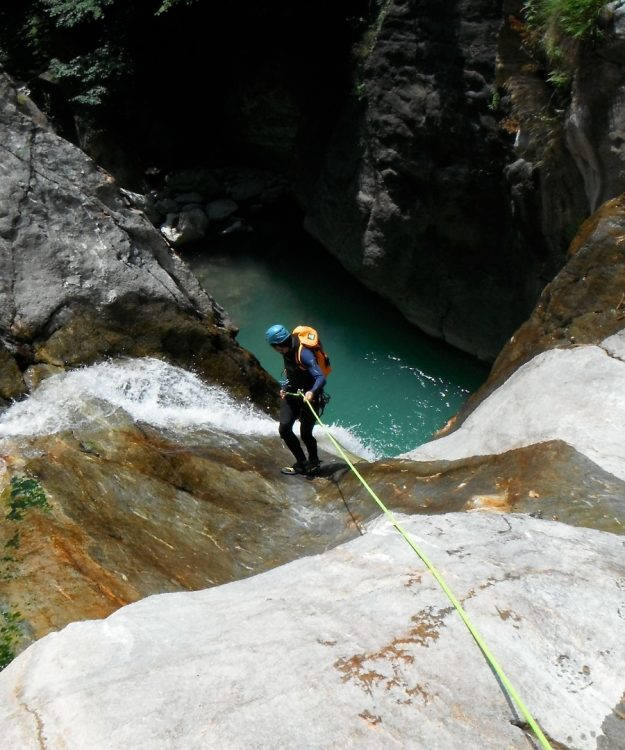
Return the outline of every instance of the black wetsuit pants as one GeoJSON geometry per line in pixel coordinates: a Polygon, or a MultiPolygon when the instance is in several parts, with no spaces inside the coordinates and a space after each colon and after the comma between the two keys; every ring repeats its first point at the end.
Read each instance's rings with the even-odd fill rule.
{"type": "MultiPolygon", "coordinates": [[[[293,427],[295,420],[300,419],[300,437],[308,452],[308,460],[315,462],[318,461],[317,442],[312,433],[316,422],[314,415],[308,406],[301,397],[287,396],[281,400],[279,434],[297,461],[302,463],[306,461],[306,457],[299,440],[293,432],[293,427]]],[[[318,397],[316,394],[311,404],[318,414],[318,397]]]]}

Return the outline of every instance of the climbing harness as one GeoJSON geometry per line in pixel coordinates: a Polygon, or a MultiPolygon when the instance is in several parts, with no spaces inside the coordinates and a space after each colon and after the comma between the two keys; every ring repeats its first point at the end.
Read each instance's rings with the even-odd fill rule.
{"type": "Polygon", "coordinates": [[[503,671],[480,634],[440,573],[426,555],[410,537],[391,512],[379,498],[360,473],[314,409],[311,403],[304,398],[304,394],[300,390],[296,395],[302,397],[310,409],[316,420],[351,470],[386,516],[394,527],[428,568],[460,616],[498,678],[512,700],[515,703],[544,750],[554,750],[538,724],[503,671]]]}
{"type": "Polygon", "coordinates": [[[319,396],[318,401],[318,413],[321,417],[324,412],[325,408],[331,399],[331,396],[324,391],[322,391],[319,396]]]}

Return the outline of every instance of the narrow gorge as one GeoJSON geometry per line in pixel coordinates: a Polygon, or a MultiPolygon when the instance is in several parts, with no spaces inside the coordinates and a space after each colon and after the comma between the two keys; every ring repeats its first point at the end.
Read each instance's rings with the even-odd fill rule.
{"type": "MultiPolygon", "coordinates": [[[[571,14],[569,5],[532,2],[354,2],[332,10],[310,9],[307,25],[288,4],[208,10],[198,3],[157,3],[149,12],[108,0],[83,4],[54,2],[0,11],[0,167],[0,494],[0,734],[3,746],[22,750],[386,748],[617,750],[625,745],[625,279],[625,211],[621,140],[625,5],[582,2],[583,18],[571,14]],[[327,421],[355,467],[312,479],[280,475],[286,452],[277,432],[278,382],[238,340],[240,333],[210,276],[200,283],[185,258],[195,249],[237,232],[261,253],[258,236],[295,222],[358,281],[398,309],[410,324],[491,366],[489,377],[434,436],[393,457],[372,457],[350,428],[327,421]],[[116,33],[129,72],[84,74],[88,44],[109,44],[116,33]],[[458,614],[466,611],[531,714],[533,726],[458,614]],[[415,545],[408,544],[371,496],[381,498],[415,545]],[[111,89],[108,104],[86,103],[94,84],[111,89]],[[414,546],[432,562],[457,599],[455,605],[414,546]],[[588,23],[585,36],[571,31],[573,21],[588,23]]],[[[321,457],[329,467],[343,459],[323,427],[317,427],[321,457]]],[[[305,264],[301,248],[292,247],[293,262],[305,264]]]]}

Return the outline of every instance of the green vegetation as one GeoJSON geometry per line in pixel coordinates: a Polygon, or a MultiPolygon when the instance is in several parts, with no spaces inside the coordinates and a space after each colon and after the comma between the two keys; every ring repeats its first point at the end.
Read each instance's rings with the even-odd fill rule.
{"type": "Polygon", "coordinates": [[[91,52],[74,58],[65,63],[55,58],[50,61],[50,72],[59,82],[65,79],[78,91],[69,99],[78,103],[93,106],[101,104],[105,99],[112,81],[128,72],[129,68],[124,59],[123,50],[105,45],[91,52]]]}
{"type": "MultiPolygon", "coordinates": [[[[24,475],[11,477],[9,485],[3,494],[2,498],[6,511],[4,517],[5,524],[13,524],[13,533],[4,545],[5,553],[0,560],[0,579],[9,580],[18,574],[17,562],[11,553],[19,549],[20,545],[20,531],[19,526],[30,509],[37,509],[47,512],[51,509],[44,490],[37,478],[24,475]]],[[[0,607],[0,670],[4,669],[12,660],[15,656],[15,648],[21,637],[20,626],[22,622],[22,616],[15,608],[0,607]]]]}
{"type": "Polygon", "coordinates": [[[510,96],[511,115],[503,120],[501,125],[512,133],[523,132],[532,159],[539,163],[562,147],[564,114],[570,104],[572,83],[584,57],[601,38],[603,34],[605,0],[527,0],[522,7],[522,17],[508,17],[508,24],[516,33],[527,59],[516,75],[512,75],[504,86],[510,96]]]}
{"type": "MultiPolygon", "coordinates": [[[[48,512],[50,508],[44,491],[37,479],[25,476],[13,476],[11,480],[6,499],[8,510],[5,516],[6,521],[17,523],[24,519],[26,511],[33,508],[37,508],[48,512]]],[[[1,577],[7,580],[15,575],[12,564],[16,562],[10,551],[19,549],[20,543],[20,531],[18,527],[4,546],[6,552],[0,561],[6,564],[1,577]]]]}
{"type": "Polygon", "coordinates": [[[20,626],[22,619],[20,614],[16,609],[0,611],[0,671],[4,669],[15,657],[15,646],[19,642],[21,635],[20,626]]]}
{"type": "Polygon", "coordinates": [[[92,20],[98,20],[104,17],[104,8],[113,4],[116,0],[44,0],[43,4],[45,11],[56,22],[59,27],[65,27],[70,28],[82,22],[92,20]]]}
{"type": "Polygon", "coordinates": [[[374,11],[375,15],[371,21],[364,19],[358,19],[366,24],[359,43],[356,44],[353,49],[353,56],[357,65],[355,92],[358,99],[362,99],[366,98],[366,86],[364,80],[364,68],[367,61],[374,48],[381,30],[392,4],[393,0],[378,0],[374,5],[375,9],[374,11]]]}
{"type": "Polygon", "coordinates": [[[587,40],[601,36],[599,25],[599,15],[602,8],[605,4],[605,0],[528,0],[524,6],[524,15],[527,21],[533,26],[542,28],[545,32],[546,44],[554,42],[556,37],[565,35],[578,40],[587,40]]]}
{"type": "Polygon", "coordinates": [[[600,24],[600,13],[605,4],[605,0],[528,0],[523,7],[523,15],[530,28],[535,31],[550,68],[548,80],[556,86],[569,86],[573,70],[576,64],[580,45],[596,42],[602,35],[600,24]]]}
{"type": "Polygon", "coordinates": [[[498,111],[501,105],[501,94],[499,90],[495,90],[492,95],[491,100],[488,106],[491,111],[496,112],[498,111]]]}
{"type": "MultiPolygon", "coordinates": [[[[359,43],[355,45],[353,52],[355,57],[360,64],[364,63],[372,52],[387,15],[394,0],[377,0],[375,13],[375,17],[365,26],[364,32],[359,43]]],[[[362,22],[366,19],[358,19],[362,22]]]]}
{"type": "Polygon", "coordinates": [[[68,100],[82,106],[88,111],[107,103],[122,80],[129,78],[134,71],[134,62],[128,51],[132,45],[132,39],[150,18],[164,14],[176,7],[190,5],[198,0],[154,0],[145,4],[128,3],[124,0],[23,0],[16,8],[0,9],[0,62],[14,73],[30,80],[40,76],[58,83],[68,100]]]}
{"type": "Polygon", "coordinates": [[[47,500],[44,489],[36,478],[24,476],[15,476],[11,478],[8,501],[9,509],[6,515],[6,519],[10,521],[22,521],[27,509],[36,508],[46,511],[50,511],[50,507],[47,500]]]}
{"type": "Polygon", "coordinates": [[[163,0],[159,8],[156,12],[156,15],[160,15],[168,11],[175,6],[181,4],[190,5],[198,0],[163,0]]]}
{"type": "MultiPolygon", "coordinates": [[[[17,525],[24,519],[26,512],[30,509],[37,508],[46,512],[51,510],[43,488],[36,478],[25,476],[15,476],[11,478],[10,484],[3,496],[5,503],[8,507],[5,517],[6,521],[17,525]]],[[[14,526],[14,532],[4,545],[5,553],[0,561],[5,564],[1,570],[3,580],[8,580],[15,576],[15,565],[16,561],[11,552],[20,548],[20,531],[19,526],[14,526]]]]}

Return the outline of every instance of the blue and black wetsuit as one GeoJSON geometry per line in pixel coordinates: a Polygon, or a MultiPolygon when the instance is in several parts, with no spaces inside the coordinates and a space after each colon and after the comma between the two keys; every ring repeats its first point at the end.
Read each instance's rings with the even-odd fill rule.
{"type": "MultiPolygon", "coordinates": [[[[316,422],[314,415],[301,397],[287,395],[281,400],[279,434],[296,459],[298,463],[304,464],[307,459],[298,439],[292,431],[295,420],[300,419],[300,437],[308,452],[308,460],[312,463],[318,463],[317,442],[312,433],[316,422]]],[[[291,393],[312,391],[315,395],[311,403],[316,412],[319,413],[319,400],[326,382],[326,378],[317,363],[314,353],[303,346],[300,355],[302,367],[298,365],[296,357],[299,346],[299,341],[293,337],[291,343],[291,347],[287,353],[283,354],[287,384],[284,390],[291,393]]]]}

